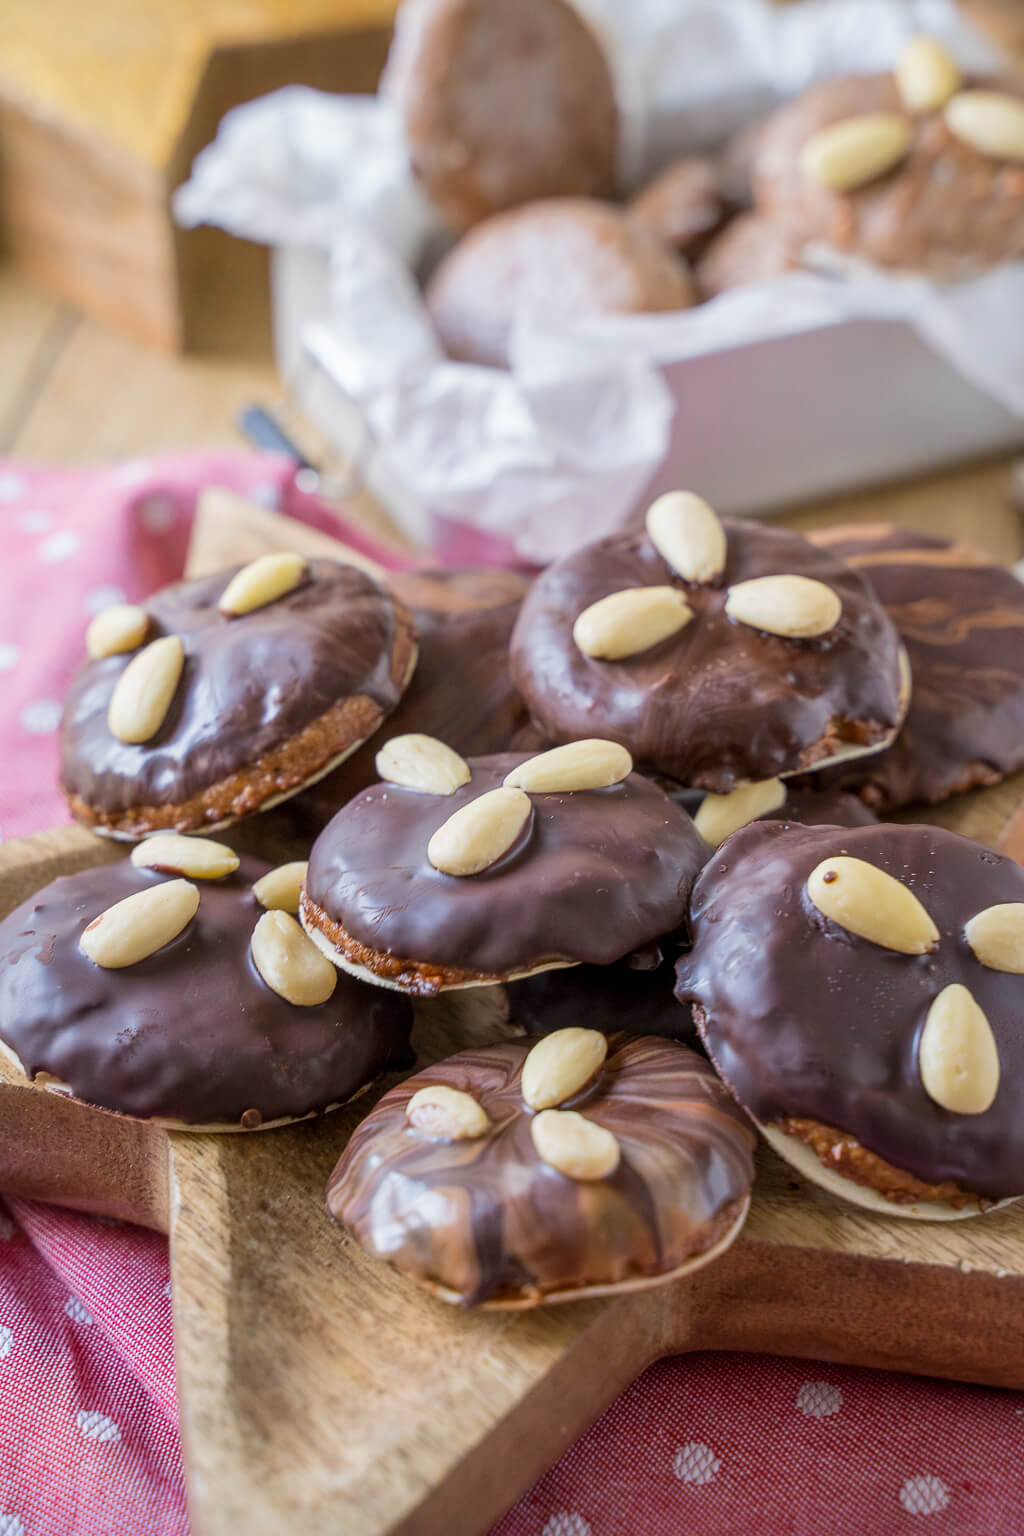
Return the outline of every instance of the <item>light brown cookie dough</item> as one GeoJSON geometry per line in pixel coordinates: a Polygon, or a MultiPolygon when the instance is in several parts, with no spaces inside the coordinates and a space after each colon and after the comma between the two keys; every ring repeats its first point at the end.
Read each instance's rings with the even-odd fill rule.
{"type": "Polygon", "coordinates": [[[678,310],[694,303],[694,289],[684,263],[653,234],[612,205],[581,197],[531,203],[495,216],[471,231],[441,263],[427,288],[426,301],[443,346],[451,358],[497,367],[508,366],[511,330],[518,310],[569,319],[593,314],[678,310]]]}
{"type": "Polygon", "coordinates": [[[614,190],[618,137],[618,115],[611,76],[600,44],[578,12],[560,0],[409,0],[401,7],[385,80],[400,109],[414,171],[452,226],[462,230],[498,211],[538,198],[571,195],[608,195],[614,190]]]}

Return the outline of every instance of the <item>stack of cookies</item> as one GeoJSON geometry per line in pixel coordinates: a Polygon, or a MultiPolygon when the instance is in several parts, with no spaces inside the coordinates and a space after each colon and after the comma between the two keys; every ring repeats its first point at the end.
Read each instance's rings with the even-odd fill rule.
{"type": "Polygon", "coordinates": [[[682,155],[625,203],[617,202],[619,119],[611,70],[599,39],[567,0],[405,0],[384,84],[399,110],[414,172],[458,239],[427,283],[426,301],[443,347],[452,358],[494,367],[507,367],[517,314],[544,317],[682,310],[737,285],[770,279],[801,265],[807,251],[824,246],[878,265],[943,278],[967,276],[1024,255],[1024,86],[1020,81],[964,79],[952,55],[932,37],[912,38],[891,74],[835,78],[816,84],[761,123],[748,125],[716,155],[682,155]]]}
{"type": "Polygon", "coordinates": [[[682,490],[658,498],[639,529],[602,539],[554,563],[533,582],[497,571],[424,572],[385,583],[342,564],[282,554],[162,591],[142,607],[109,609],[94,621],[63,719],[63,783],[73,814],[102,835],[135,842],[129,858],[56,881],[0,923],[0,1045],[30,1080],[103,1109],[193,1130],[256,1130],[327,1111],[412,1062],[412,1009],[450,991],[506,997],[509,1026],[500,1042],[467,1048],[390,1088],[353,1134],[330,1181],[328,1207],[366,1250],[448,1301],[507,1309],[656,1284],[714,1259],[739,1233],[749,1204],[758,1132],[808,1179],[868,1209],[936,1219],[976,1214],[1024,1192],[1024,1145],[1017,1160],[1016,1070],[1024,1071],[1024,869],[977,843],[929,825],[881,824],[877,815],[987,784],[1024,767],[1024,585],[969,550],[886,526],[833,528],[812,538],[716,514],[703,499],[682,490]],[[284,799],[295,858],[282,865],[252,856],[280,846],[284,799]]]}

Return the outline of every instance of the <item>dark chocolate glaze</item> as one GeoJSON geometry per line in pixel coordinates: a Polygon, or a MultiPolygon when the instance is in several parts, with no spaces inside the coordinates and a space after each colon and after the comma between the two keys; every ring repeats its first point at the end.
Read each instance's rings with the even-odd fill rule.
{"type": "Polygon", "coordinates": [[[198,915],[175,941],[145,960],[121,970],[103,970],[80,953],[78,940],[87,923],[111,905],[163,877],[137,868],[127,860],[54,880],[0,923],[0,1034],[31,1076],[44,1071],[69,1084],[76,1098],[141,1118],[163,1117],[188,1123],[239,1122],[246,1111],[255,1110],[263,1120],[301,1116],[345,1100],[382,1073],[410,1065],[411,1008],[406,999],[341,974],[330,1001],[315,1007],[295,1007],[266,986],[250,959],[249,938],[262,911],[249,888],[270,866],[245,858],[234,875],[222,881],[197,881],[201,897],[198,915]]]}
{"type": "Polygon", "coordinates": [[[684,783],[723,793],[743,779],[766,779],[810,764],[806,756],[840,722],[866,724],[881,736],[900,721],[899,645],[894,629],[858,574],[796,533],[747,521],[726,520],[727,566],[717,585],[689,584],[676,577],[642,531],[603,539],[559,560],[540,575],[523,604],[512,638],[512,672],[539,728],[556,741],[603,735],[626,745],[637,762],[684,783]],[[695,616],[680,632],[642,653],[619,661],[595,660],[581,653],[572,639],[572,626],[581,610],[621,588],[672,584],[684,591],[695,616]],[[834,630],[816,640],[795,640],[769,635],[729,619],[724,610],[727,587],[756,576],[795,573],[824,582],[840,595],[844,610],[834,630]]]}
{"type": "Polygon", "coordinates": [[[741,1212],[753,1178],[753,1131],[705,1061],[673,1041],[615,1035],[602,1073],[567,1105],[615,1134],[622,1156],[612,1177],[580,1184],[541,1162],[529,1135],[532,1114],[521,1097],[520,1073],[532,1041],[509,1041],[451,1057],[389,1091],[354,1133],[328,1184],[328,1207],[368,1252],[415,1278],[446,1287],[466,1303],[612,1284],[669,1272],[717,1241],[741,1212]],[[407,1125],[405,1107],[419,1087],[441,1083],[471,1093],[489,1114],[492,1128],[481,1139],[454,1141],[430,1140],[407,1125]]]}
{"type": "Polygon", "coordinates": [[[393,573],[388,582],[412,613],[418,637],[419,653],[415,674],[399,704],[378,732],[340,767],[287,804],[298,825],[310,838],[316,835],[344,803],[378,779],[373,760],[384,741],[398,734],[421,733],[435,736],[466,757],[535,745],[535,738],[526,707],[510,678],[508,649],[515,618],[531,580],[521,573],[487,567],[393,573]]]}
{"type": "Polygon", "coordinates": [[[1024,1125],[1019,1104],[1024,1072],[1024,977],[986,968],[975,958],[962,934],[966,921],[993,904],[1024,901],[1024,868],[974,841],[932,826],[886,825],[842,830],[766,821],[742,829],[710,860],[694,889],[691,913],[693,948],[677,962],[677,996],[704,1009],[702,1031],[710,1056],[742,1104],[762,1123],[777,1123],[788,1117],[811,1119],[847,1133],[890,1164],[932,1185],[953,1180],[964,1190],[995,1199],[1024,1193],[1024,1125]],[[806,879],[820,861],[843,852],[875,865],[911,887],[941,932],[937,951],[921,957],[899,954],[846,932],[820,915],[805,895],[806,879]],[[985,1014],[995,1036],[1001,1067],[1000,1087],[993,1106],[983,1114],[961,1115],[944,1110],[929,1097],[920,1081],[916,1045],[932,1000],[950,983],[966,985],[985,1014]]]}
{"type": "Polygon", "coordinates": [[[913,801],[935,803],[964,788],[994,782],[1024,767],[1024,585],[1011,573],[970,550],[934,536],[889,525],[846,525],[814,533],[813,539],[857,568],[870,583],[900,633],[912,665],[913,691],[906,720],[894,745],[880,753],[825,771],[828,781],[858,789],[874,806],[894,808],[913,801]]]}
{"type": "Polygon", "coordinates": [[[657,787],[635,774],[609,788],[565,794],[532,794],[532,815],[523,836],[507,857],[475,877],[456,877],[436,871],[426,858],[429,838],[459,808],[497,786],[530,754],[506,753],[471,760],[472,780],[450,796],[430,796],[382,782],[366,790],[339,812],[312,846],[306,888],[309,898],[354,939],[378,953],[501,977],[556,959],[608,964],[683,924],[691,884],[707,853],[688,816],[657,787]]]}
{"type": "Polygon", "coordinates": [[[701,1049],[690,1008],[681,1006],[674,996],[675,960],[680,946],[676,938],[650,945],[609,966],[584,965],[547,971],[508,984],[509,1022],[534,1037],[569,1027],[588,1027],[608,1033],[622,1029],[636,1035],[651,1035],[678,1040],[701,1049]]]}
{"type": "MultiPolygon", "coordinates": [[[[783,785],[787,796],[781,807],[758,818],[758,820],[784,820],[804,825],[833,825],[849,827],[875,825],[879,818],[853,793],[837,788],[819,789],[794,785],[790,780],[783,785]]],[[[666,790],[691,816],[695,816],[704,798],[705,791],[673,787],[666,781],[659,781],[666,790]]]]}
{"type": "Polygon", "coordinates": [[[120,742],[107,727],[107,711],[115,684],[135,652],[86,661],[74,677],[67,697],[61,733],[62,788],[107,813],[139,806],[182,804],[210,786],[256,763],[345,699],[365,694],[384,713],[392,711],[402,691],[390,675],[400,613],[391,594],[363,571],[329,560],[310,561],[308,577],[298,588],[251,614],[229,619],[221,615],[216,604],[238,567],[162,589],[143,604],[152,617],[150,640],[166,634],[180,634],[186,653],[181,679],[161,730],[149,742],[133,745],[120,742]]]}

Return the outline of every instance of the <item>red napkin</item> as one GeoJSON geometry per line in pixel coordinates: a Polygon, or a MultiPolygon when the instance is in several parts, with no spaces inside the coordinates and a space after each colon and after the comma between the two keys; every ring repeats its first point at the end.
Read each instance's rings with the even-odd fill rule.
{"type": "MultiPolygon", "coordinates": [[[[492,1536],[906,1536],[1010,1536],[1024,1525],[1024,1399],[1016,1394],[790,1360],[705,1354],[664,1361],[647,1371],[499,1525],[492,1536]]],[[[0,1536],[184,1536],[188,1529],[178,1439],[166,1242],[144,1230],[11,1199],[0,1203],[0,1536]]],[[[91,615],[107,602],[138,598],[181,573],[197,490],[216,483],[305,519],[387,560],[360,534],[293,489],[288,461],[259,455],[204,453],[68,471],[0,462],[0,762],[0,828],[6,839],[68,819],[55,787],[60,703],[91,615]]]]}

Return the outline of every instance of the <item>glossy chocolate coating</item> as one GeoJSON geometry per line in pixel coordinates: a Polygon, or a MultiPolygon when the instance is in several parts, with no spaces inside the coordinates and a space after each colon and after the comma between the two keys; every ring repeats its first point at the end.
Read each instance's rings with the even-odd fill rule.
{"type": "Polygon", "coordinates": [[[418,636],[419,652],[416,671],[399,704],[378,732],[338,768],[289,802],[289,808],[304,832],[313,838],[342,805],[378,779],[373,760],[384,741],[401,733],[433,734],[466,757],[534,745],[527,709],[510,678],[508,649],[515,618],[531,580],[521,573],[487,567],[393,573],[388,582],[411,612],[418,636]]]}
{"type": "Polygon", "coordinates": [[[62,786],[91,806],[110,813],[131,807],[184,803],[215,784],[255,764],[342,701],[364,695],[385,715],[393,709],[403,691],[391,674],[400,613],[391,594],[363,571],[333,561],[315,560],[301,586],[248,615],[228,619],[219,612],[217,601],[239,567],[164,588],[144,604],[153,621],[147,641],[172,633],[183,639],[186,657],[182,675],[164,723],[154,738],[137,745],[123,743],[108,730],[107,713],[113,689],[135,652],[86,661],[71,682],[62,723],[62,786]]]}
{"type": "Polygon", "coordinates": [[[992,783],[1024,767],[1024,585],[1009,571],[990,563],[982,555],[934,536],[889,525],[848,525],[819,531],[813,539],[859,569],[870,583],[900,633],[911,662],[913,690],[906,720],[895,743],[881,753],[826,771],[827,780],[857,789],[874,805],[891,809],[913,801],[935,803],[971,785],[992,783]]]}
{"type": "Polygon", "coordinates": [[[329,1182],[328,1206],[368,1252],[418,1280],[445,1287],[465,1303],[586,1288],[667,1273],[713,1244],[739,1215],[753,1179],[753,1132],[705,1061],[673,1041],[613,1035],[604,1069],[567,1105],[614,1133],[620,1145],[620,1165],[609,1178],[585,1183],[573,1180],[540,1161],[529,1134],[532,1114],[521,1097],[520,1074],[532,1042],[514,1040],[451,1057],[390,1090],[355,1131],[329,1182]],[[409,1127],[404,1109],[417,1088],[441,1083],[471,1093],[487,1112],[492,1129],[476,1140],[434,1141],[409,1127]]]}
{"type": "Polygon", "coordinates": [[[541,574],[524,602],[512,639],[512,673],[539,728],[557,742],[588,736],[606,736],[627,746],[639,766],[654,768],[682,783],[723,793],[743,779],[764,779],[805,766],[838,721],[868,722],[881,735],[900,720],[898,642],[894,629],[859,575],[795,533],[750,522],[727,520],[727,564],[717,584],[683,583],[640,531],[605,538],[557,561],[541,574]],[[594,660],[579,650],[572,638],[573,621],[590,604],[622,588],[672,584],[684,592],[695,615],[681,631],[642,653],[618,661],[594,660]],[[785,572],[823,581],[840,595],[844,607],[838,624],[821,638],[797,640],[770,635],[732,620],[725,614],[726,587],[752,578],[785,572]]]}
{"type": "Polygon", "coordinates": [[[655,786],[634,773],[617,786],[568,794],[533,794],[531,817],[523,835],[505,858],[475,877],[441,874],[426,859],[431,834],[461,807],[497,786],[530,754],[504,753],[471,760],[472,780],[450,796],[429,796],[383,782],[373,786],[343,808],[318,838],[311,852],[306,890],[311,900],[358,942],[379,953],[500,977],[558,959],[609,964],[683,923],[689,890],[707,851],[687,815],[655,786]]]}
{"type": "Polygon", "coordinates": [[[567,969],[550,970],[508,984],[509,1022],[534,1037],[569,1027],[588,1027],[608,1033],[622,1029],[636,1035],[651,1035],[678,1040],[701,1049],[689,1007],[682,1007],[674,997],[675,959],[679,949],[678,940],[662,940],[607,966],[580,965],[567,969]]]}
{"type": "MultiPolygon", "coordinates": [[[[877,824],[878,817],[853,793],[836,788],[819,789],[799,786],[787,781],[784,785],[785,799],[780,807],[759,817],[759,821],[784,821],[807,825],[867,826],[877,824]]],[[[695,816],[705,796],[703,791],[671,787],[668,782],[662,781],[664,788],[691,816],[695,816]]]]}
{"type": "Polygon", "coordinates": [[[1024,1122],[1019,1111],[1024,1076],[1024,978],[984,967],[962,937],[965,922],[994,904],[1024,901],[1024,868],[974,841],[932,826],[890,825],[840,830],[767,822],[743,828],[711,859],[694,889],[691,913],[693,950],[679,959],[677,996],[704,1009],[702,1033],[711,1058],[742,1104],[762,1123],[777,1123],[789,1117],[812,1119],[852,1136],[871,1152],[931,1185],[953,1180],[964,1190],[995,1199],[1024,1193],[1024,1122]],[[843,853],[865,860],[910,886],[940,930],[941,942],[933,954],[907,956],[851,934],[825,918],[805,896],[806,879],[823,859],[843,853]],[[989,1021],[998,1049],[1002,1077],[993,1107],[981,1114],[955,1114],[940,1107],[924,1091],[916,1059],[919,1035],[934,997],[952,982],[967,986],[989,1021]]]}
{"type": "Polygon", "coordinates": [[[262,910],[249,888],[270,866],[245,858],[234,875],[218,882],[199,881],[199,913],[177,939],[145,960],[119,971],[100,968],[79,952],[79,937],[89,922],[112,904],[162,878],[125,860],[58,879],[17,908],[0,925],[0,1034],[31,1076],[44,1071],[66,1083],[83,1101],[142,1118],[161,1117],[193,1124],[238,1122],[251,1109],[264,1120],[300,1116],[346,1100],[380,1074],[410,1064],[411,1009],[406,999],[340,974],[331,1000],[316,1007],[296,1007],[267,987],[249,955],[250,936],[262,910]]]}

